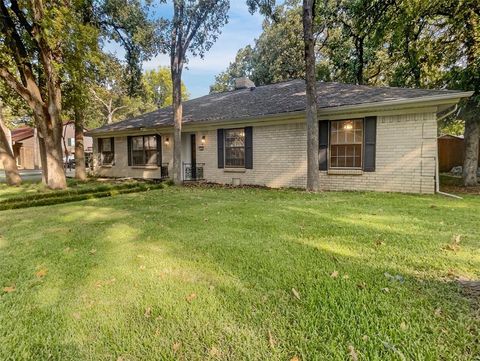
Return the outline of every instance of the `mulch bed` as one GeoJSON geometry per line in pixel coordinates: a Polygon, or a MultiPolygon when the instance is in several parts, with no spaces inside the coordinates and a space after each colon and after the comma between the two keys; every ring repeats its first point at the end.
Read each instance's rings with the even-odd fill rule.
{"type": "Polygon", "coordinates": [[[443,192],[455,194],[465,194],[476,195],[480,195],[480,185],[473,187],[467,187],[455,185],[442,185],[440,188],[443,192]]]}

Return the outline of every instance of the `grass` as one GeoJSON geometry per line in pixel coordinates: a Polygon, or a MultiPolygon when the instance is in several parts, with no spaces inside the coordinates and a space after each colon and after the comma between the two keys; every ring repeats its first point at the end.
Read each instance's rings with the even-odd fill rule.
{"type": "Polygon", "coordinates": [[[317,195],[288,190],[178,188],[169,187],[161,190],[45,207],[3,211],[0,218],[0,287],[8,287],[0,295],[0,360],[149,360],[153,359],[218,360],[289,360],[295,356],[303,360],[349,360],[356,354],[359,360],[478,360],[480,323],[478,311],[470,300],[463,297],[454,278],[480,279],[480,229],[478,225],[479,197],[467,196],[462,200],[434,196],[364,193],[322,193],[317,195]],[[454,252],[447,247],[456,235],[462,235],[460,244],[454,252]]]}

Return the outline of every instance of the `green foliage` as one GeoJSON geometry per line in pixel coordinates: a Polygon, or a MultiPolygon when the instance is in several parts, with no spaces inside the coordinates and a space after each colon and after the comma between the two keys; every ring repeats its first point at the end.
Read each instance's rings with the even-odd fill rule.
{"type": "MultiPolygon", "coordinates": [[[[156,70],[152,69],[145,72],[142,78],[143,87],[145,92],[144,98],[150,103],[154,104],[157,108],[161,108],[172,105],[172,95],[173,87],[170,68],[161,66],[156,70]]],[[[185,85],[182,81],[182,100],[188,100],[189,95],[185,85]]]]}

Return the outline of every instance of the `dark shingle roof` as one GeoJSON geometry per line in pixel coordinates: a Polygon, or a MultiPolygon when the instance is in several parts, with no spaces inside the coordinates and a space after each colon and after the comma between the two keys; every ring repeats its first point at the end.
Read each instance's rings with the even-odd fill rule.
{"type": "MultiPolygon", "coordinates": [[[[234,120],[278,114],[305,110],[305,84],[303,80],[291,81],[262,86],[252,89],[244,89],[220,93],[211,94],[183,102],[183,124],[195,122],[234,120]]],[[[317,82],[318,108],[326,108],[405,99],[411,99],[455,93],[455,91],[441,90],[411,89],[387,87],[375,87],[337,83],[317,82]]],[[[153,128],[163,126],[173,125],[172,107],[167,107],[130,119],[101,127],[88,133],[91,134],[142,128],[153,128]]]]}

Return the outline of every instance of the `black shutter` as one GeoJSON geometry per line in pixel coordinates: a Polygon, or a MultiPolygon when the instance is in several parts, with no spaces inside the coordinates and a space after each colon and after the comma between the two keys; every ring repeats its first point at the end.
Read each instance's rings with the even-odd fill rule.
{"type": "Polygon", "coordinates": [[[329,133],[329,129],[330,121],[326,120],[319,121],[319,170],[328,170],[328,147],[329,133]]]}
{"type": "Polygon", "coordinates": [[[111,137],[110,139],[111,149],[112,155],[113,153],[112,165],[115,165],[115,150],[114,137],[111,137]]]}
{"type": "Polygon", "coordinates": [[[128,166],[132,166],[132,138],[131,136],[127,136],[127,143],[128,161],[128,166]]]}
{"type": "Polygon", "coordinates": [[[162,149],[161,136],[157,134],[156,136],[157,154],[157,165],[161,167],[162,163],[162,149]]]}
{"type": "Polygon", "coordinates": [[[248,169],[253,169],[253,128],[251,127],[245,127],[245,168],[248,169]]]}
{"type": "Polygon", "coordinates": [[[366,117],[364,121],[364,153],[363,170],[367,172],[374,172],[376,163],[376,129],[377,117],[366,117]]]}
{"type": "Polygon", "coordinates": [[[224,129],[217,129],[217,152],[218,164],[218,168],[224,168],[224,129]]]}

